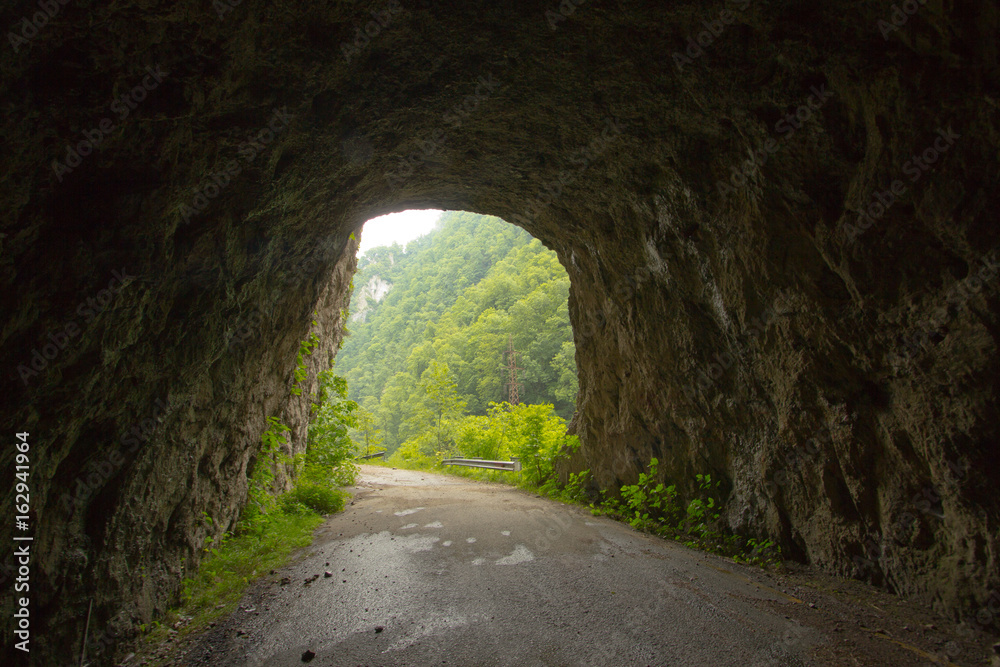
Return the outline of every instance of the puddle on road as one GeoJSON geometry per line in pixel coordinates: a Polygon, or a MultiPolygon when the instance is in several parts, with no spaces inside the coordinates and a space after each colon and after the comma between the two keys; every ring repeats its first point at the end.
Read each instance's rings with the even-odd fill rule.
{"type": "Polygon", "coordinates": [[[436,521],[423,526],[426,528],[443,528],[443,525],[441,521],[436,521]]]}
{"type": "Polygon", "coordinates": [[[434,544],[440,541],[440,538],[432,536],[423,536],[417,535],[403,545],[405,549],[413,553],[433,550],[432,549],[434,544]]]}
{"type": "Polygon", "coordinates": [[[400,517],[409,515],[425,509],[425,507],[416,507],[418,508],[407,509],[399,511],[394,513],[395,515],[400,517]]]}
{"type": "Polygon", "coordinates": [[[532,561],[535,559],[534,554],[523,545],[516,545],[513,553],[508,556],[499,559],[494,563],[497,565],[517,565],[523,563],[532,561]]]}
{"type": "Polygon", "coordinates": [[[420,640],[432,636],[442,634],[451,630],[469,625],[473,621],[463,615],[457,615],[432,619],[423,623],[420,628],[414,629],[385,649],[383,653],[401,650],[411,647],[420,640]]]}

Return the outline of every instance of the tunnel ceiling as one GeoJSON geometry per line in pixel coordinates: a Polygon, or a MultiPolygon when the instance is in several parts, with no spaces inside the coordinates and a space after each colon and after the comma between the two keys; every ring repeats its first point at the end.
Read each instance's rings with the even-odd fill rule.
{"type": "Polygon", "coordinates": [[[32,435],[36,604],[47,651],[77,644],[89,599],[107,646],[165,608],[205,542],[237,518],[267,415],[280,416],[303,442],[308,398],[290,395],[295,352],[312,327],[324,340],[310,370],[325,369],[337,346],[355,258],[351,233],[376,214],[418,207],[475,210],[521,225],[557,252],[570,277],[580,390],[574,427],[584,443],[574,466],[589,467],[604,488],[633,479],[653,455],[682,488],[703,472],[725,479],[730,527],[780,541],[788,554],[837,574],[864,578],[958,614],[981,605],[998,581],[997,356],[997,7],[989,2],[921,3],[911,14],[855,2],[439,2],[398,0],[312,4],[261,2],[76,2],[42,22],[31,4],[2,11],[12,35],[0,56],[5,146],[0,251],[4,420],[32,435]]]}

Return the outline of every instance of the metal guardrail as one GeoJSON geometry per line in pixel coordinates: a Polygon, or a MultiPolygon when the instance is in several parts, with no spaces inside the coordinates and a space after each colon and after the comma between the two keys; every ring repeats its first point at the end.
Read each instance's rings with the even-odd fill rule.
{"type": "Polygon", "coordinates": [[[478,458],[453,458],[443,459],[442,465],[452,465],[500,470],[512,471],[516,472],[522,469],[521,461],[513,457],[511,461],[486,460],[478,458]]]}
{"type": "Polygon", "coordinates": [[[357,457],[356,461],[357,460],[366,460],[376,458],[382,458],[384,461],[386,452],[382,451],[366,455],[357,457]]]}

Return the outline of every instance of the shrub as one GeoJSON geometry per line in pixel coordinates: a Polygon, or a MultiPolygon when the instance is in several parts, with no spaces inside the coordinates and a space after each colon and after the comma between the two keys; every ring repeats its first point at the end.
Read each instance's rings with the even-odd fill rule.
{"type": "MultiPolygon", "coordinates": [[[[350,428],[357,426],[356,418],[359,407],[357,403],[347,398],[347,383],[343,378],[335,375],[330,371],[323,371],[319,376],[321,387],[320,395],[321,399],[312,422],[309,426],[304,471],[305,480],[313,483],[330,482],[338,469],[349,463],[354,454],[355,446],[348,433],[350,428]]],[[[341,476],[354,477],[349,471],[344,471],[341,476]]]]}
{"type": "Polygon", "coordinates": [[[357,477],[360,472],[360,468],[354,462],[346,461],[332,471],[331,479],[331,483],[338,486],[350,486],[356,483],[357,477]]]}
{"type": "Polygon", "coordinates": [[[290,514],[303,514],[302,508],[324,514],[331,514],[342,510],[345,502],[346,493],[341,490],[318,484],[303,483],[281,496],[279,502],[283,512],[290,514]]]}

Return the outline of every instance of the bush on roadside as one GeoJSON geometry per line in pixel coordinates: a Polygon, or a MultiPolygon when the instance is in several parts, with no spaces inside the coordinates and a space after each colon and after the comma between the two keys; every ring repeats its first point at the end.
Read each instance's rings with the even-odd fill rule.
{"type": "Polygon", "coordinates": [[[279,504],[285,513],[294,514],[303,513],[299,507],[321,514],[332,514],[343,510],[347,493],[342,490],[319,484],[301,483],[290,491],[279,497],[279,504]]]}

